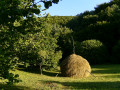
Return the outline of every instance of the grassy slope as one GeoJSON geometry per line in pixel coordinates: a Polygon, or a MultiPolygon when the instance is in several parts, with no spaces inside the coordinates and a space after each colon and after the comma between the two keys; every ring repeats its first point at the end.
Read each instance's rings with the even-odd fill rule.
{"type": "Polygon", "coordinates": [[[104,90],[102,89],[111,90],[120,90],[120,65],[97,65],[92,67],[92,74],[96,77],[91,76],[87,78],[78,79],[65,77],[55,77],[56,73],[57,72],[45,72],[43,73],[47,75],[41,75],[37,72],[33,73],[19,70],[16,70],[15,73],[18,73],[20,75],[20,79],[23,81],[13,86],[7,86],[4,84],[0,84],[0,89],[1,87],[4,88],[6,90],[44,90],[56,90],[71,89],[88,90],[92,89],[97,90],[104,90]]]}

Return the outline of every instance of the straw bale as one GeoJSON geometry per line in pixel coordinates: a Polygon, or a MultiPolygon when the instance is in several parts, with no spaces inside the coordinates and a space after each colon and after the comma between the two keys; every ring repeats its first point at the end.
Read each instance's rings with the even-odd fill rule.
{"type": "Polygon", "coordinates": [[[73,54],[69,56],[64,60],[62,62],[60,68],[61,70],[61,74],[66,77],[76,77],[74,78],[78,77],[76,78],[80,77],[82,78],[83,77],[88,77],[90,75],[91,69],[91,68],[87,60],[80,56],[75,54],[73,54]]]}

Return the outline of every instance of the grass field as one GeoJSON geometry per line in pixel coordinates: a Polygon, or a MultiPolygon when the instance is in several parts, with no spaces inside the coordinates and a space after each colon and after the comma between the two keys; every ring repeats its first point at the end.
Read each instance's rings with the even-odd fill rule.
{"type": "Polygon", "coordinates": [[[57,71],[51,72],[43,71],[44,75],[40,75],[38,70],[17,70],[13,73],[16,73],[20,75],[20,77],[19,78],[23,81],[19,83],[12,86],[8,86],[4,84],[1,83],[3,81],[0,81],[0,89],[7,90],[63,90],[70,89],[75,90],[73,89],[82,90],[120,90],[120,65],[95,65],[97,66],[92,66],[92,74],[94,74],[86,78],[78,78],[80,79],[65,77],[60,77],[60,75],[57,76],[59,77],[55,77],[59,70],[57,71]]]}

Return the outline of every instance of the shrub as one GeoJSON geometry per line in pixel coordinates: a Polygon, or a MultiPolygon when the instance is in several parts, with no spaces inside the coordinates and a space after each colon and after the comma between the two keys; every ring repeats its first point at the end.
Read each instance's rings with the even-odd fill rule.
{"type": "Polygon", "coordinates": [[[82,43],[77,42],[76,45],[76,53],[82,56],[87,59],[90,63],[91,64],[101,64],[106,63],[108,59],[108,55],[106,47],[103,45],[103,43],[98,40],[93,39],[91,40],[87,40],[80,42],[82,43]]]}

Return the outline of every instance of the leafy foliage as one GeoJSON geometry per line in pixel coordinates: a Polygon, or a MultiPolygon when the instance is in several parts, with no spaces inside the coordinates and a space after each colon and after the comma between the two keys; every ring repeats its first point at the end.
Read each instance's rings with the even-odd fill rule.
{"type": "Polygon", "coordinates": [[[58,24],[64,26],[66,26],[67,23],[75,17],[73,16],[47,16],[47,23],[54,24],[58,24]]]}
{"type": "MultiPolygon", "coordinates": [[[[117,43],[120,39],[120,24],[119,26],[120,20],[120,4],[119,0],[112,0],[112,1],[108,3],[104,3],[97,6],[94,11],[87,11],[83,13],[79,14],[68,23],[68,27],[72,29],[74,34],[74,37],[75,41],[81,42],[87,40],[95,39],[101,41],[106,47],[109,54],[109,56],[112,56],[114,58],[116,57],[111,55],[113,55],[113,53],[114,53],[112,49],[114,46],[118,46],[116,45],[117,43]]],[[[109,58],[109,63],[111,60],[112,62],[111,57],[110,57],[109,58]]]]}
{"type": "Polygon", "coordinates": [[[51,5],[52,7],[52,3],[57,4],[58,4],[59,0],[41,0],[42,3],[43,1],[45,8],[47,8],[48,9],[51,5]]]}
{"type": "Polygon", "coordinates": [[[98,40],[93,40],[95,39],[91,40],[86,40],[82,42],[81,43],[77,42],[76,47],[76,53],[82,56],[87,59],[90,63],[91,64],[102,64],[106,62],[107,62],[108,57],[108,53],[106,48],[103,44],[103,43],[98,40]]]}
{"type": "Polygon", "coordinates": [[[57,44],[57,39],[59,38],[60,34],[61,33],[57,30],[56,30],[58,27],[56,25],[52,26],[50,24],[44,23],[39,27],[38,25],[37,29],[39,29],[39,32],[35,33],[27,33],[26,35],[22,35],[18,42],[16,42],[14,48],[15,46],[16,53],[20,60],[21,61],[25,62],[25,64],[28,63],[32,65],[40,65],[38,64],[42,63],[42,66],[46,66],[46,68],[55,67],[56,67],[56,64],[57,66],[59,60],[62,56],[62,55],[61,51],[60,51],[56,49],[60,47],[57,44]]]}
{"type": "MultiPolygon", "coordinates": [[[[22,35],[20,34],[25,34],[29,32],[32,32],[30,28],[37,22],[33,22],[37,19],[34,18],[34,14],[38,14],[40,13],[40,9],[38,5],[37,7],[37,3],[33,2],[36,0],[1,0],[0,3],[0,13],[1,11],[0,18],[0,77],[5,78],[3,79],[8,79],[8,83],[13,84],[15,82],[17,82],[17,78],[16,80],[17,75],[13,75],[13,74],[9,72],[12,69],[17,65],[18,59],[16,56],[16,54],[14,48],[14,43],[20,39],[18,38],[22,35]]],[[[60,0],[52,0],[51,3],[56,3],[60,0]]],[[[46,3],[49,0],[45,0],[46,2],[44,2],[44,3],[46,7],[46,3]]],[[[49,6],[49,5],[47,6],[48,8],[49,6]]]]}

